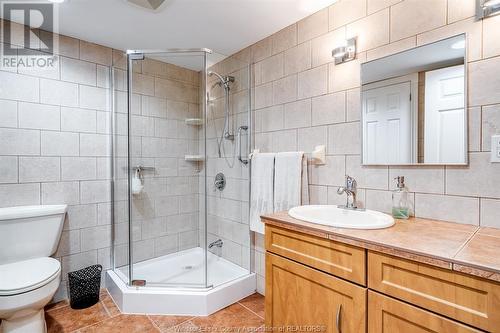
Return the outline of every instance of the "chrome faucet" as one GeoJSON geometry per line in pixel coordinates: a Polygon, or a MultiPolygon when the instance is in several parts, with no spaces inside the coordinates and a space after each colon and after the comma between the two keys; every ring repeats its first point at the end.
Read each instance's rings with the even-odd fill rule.
{"type": "Polygon", "coordinates": [[[347,194],[347,201],[345,206],[343,205],[338,206],[339,208],[346,209],[351,209],[355,210],[358,209],[356,200],[357,190],[357,184],[356,180],[352,177],[348,176],[346,176],[346,183],[344,187],[340,187],[337,191],[338,194],[341,195],[345,193],[347,194]]]}
{"type": "Polygon", "coordinates": [[[222,248],[223,244],[223,241],[220,239],[217,240],[209,244],[208,247],[210,249],[215,246],[220,247],[218,248],[222,248]]]}

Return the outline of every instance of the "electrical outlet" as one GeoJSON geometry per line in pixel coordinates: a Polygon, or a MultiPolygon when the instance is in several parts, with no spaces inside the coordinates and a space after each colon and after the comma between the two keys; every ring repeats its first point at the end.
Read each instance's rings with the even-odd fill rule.
{"type": "Polygon", "coordinates": [[[491,138],[491,162],[494,163],[500,163],[500,135],[493,135],[491,138]]]}

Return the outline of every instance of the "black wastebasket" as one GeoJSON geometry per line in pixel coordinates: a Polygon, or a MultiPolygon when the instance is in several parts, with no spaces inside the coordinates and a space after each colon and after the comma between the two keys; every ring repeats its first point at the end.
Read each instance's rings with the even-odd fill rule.
{"type": "Polygon", "coordinates": [[[95,304],[99,301],[100,287],[102,267],[101,265],[93,265],[80,270],[68,273],[70,304],[71,308],[76,309],[81,309],[89,307],[95,304]]]}

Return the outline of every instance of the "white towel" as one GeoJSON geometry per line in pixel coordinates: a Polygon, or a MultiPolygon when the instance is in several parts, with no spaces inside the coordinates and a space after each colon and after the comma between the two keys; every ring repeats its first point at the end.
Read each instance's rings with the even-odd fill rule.
{"type": "Polygon", "coordinates": [[[263,234],[264,234],[264,225],[259,217],[263,214],[272,213],[273,209],[274,169],[275,153],[254,153],[252,157],[251,191],[250,202],[250,230],[263,234]]]}
{"type": "Polygon", "coordinates": [[[287,211],[291,208],[309,203],[307,168],[307,160],[305,157],[303,152],[285,152],[283,153],[276,153],[275,166],[274,201],[274,212],[287,211]]]}

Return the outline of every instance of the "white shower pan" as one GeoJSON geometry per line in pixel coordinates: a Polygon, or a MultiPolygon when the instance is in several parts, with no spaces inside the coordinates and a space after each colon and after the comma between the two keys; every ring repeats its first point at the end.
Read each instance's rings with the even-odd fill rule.
{"type": "MultiPolygon", "coordinates": [[[[227,260],[208,252],[208,285],[214,285],[214,288],[176,288],[160,286],[130,287],[125,282],[127,278],[127,267],[107,271],[106,278],[106,286],[113,299],[122,312],[128,314],[151,314],[205,316],[209,315],[254,293],[256,288],[256,278],[254,274],[227,260]]],[[[184,286],[198,283],[203,270],[204,254],[204,249],[197,247],[134,264],[134,278],[150,280],[159,283],[173,285],[180,283],[184,286]]]]}

